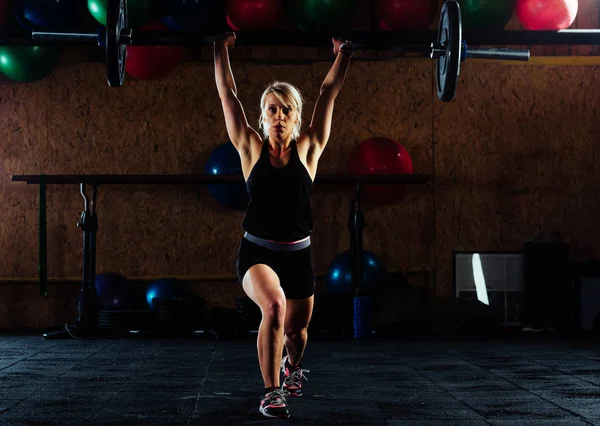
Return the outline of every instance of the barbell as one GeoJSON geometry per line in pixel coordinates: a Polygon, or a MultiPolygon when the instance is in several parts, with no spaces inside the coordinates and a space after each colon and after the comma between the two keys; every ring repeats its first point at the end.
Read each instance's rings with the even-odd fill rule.
{"type": "MultiPolygon", "coordinates": [[[[470,58],[528,61],[531,56],[529,50],[521,50],[498,48],[468,48],[462,37],[462,21],[460,7],[456,0],[447,0],[442,6],[436,42],[425,45],[407,45],[403,43],[403,34],[398,32],[345,32],[343,39],[350,40],[355,49],[421,52],[436,60],[437,95],[442,102],[450,102],[455,98],[460,70],[460,64],[470,58]]],[[[127,0],[108,0],[106,26],[96,34],[88,33],[33,31],[31,37],[33,41],[50,43],[57,42],[70,42],[97,43],[105,48],[106,71],[108,84],[112,87],[121,87],[124,82],[127,53],[126,46],[179,45],[205,45],[214,43],[219,36],[197,32],[169,31],[149,31],[135,30],[128,27],[127,10],[127,0]]],[[[288,32],[279,32],[275,38],[272,32],[259,32],[247,33],[236,40],[236,45],[295,45],[308,46],[315,38],[315,33],[288,32]]],[[[332,39],[323,35],[323,42],[332,39]]]]}

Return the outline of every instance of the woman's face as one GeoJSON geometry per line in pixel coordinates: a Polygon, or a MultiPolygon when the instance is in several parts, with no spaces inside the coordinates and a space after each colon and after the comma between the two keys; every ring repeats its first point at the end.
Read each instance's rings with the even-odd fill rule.
{"type": "Polygon", "coordinates": [[[298,121],[298,113],[294,108],[292,102],[282,103],[273,93],[269,93],[266,98],[264,107],[265,111],[265,120],[270,136],[278,140],[285,140],[290,139],[295,125],[298,121]]]}

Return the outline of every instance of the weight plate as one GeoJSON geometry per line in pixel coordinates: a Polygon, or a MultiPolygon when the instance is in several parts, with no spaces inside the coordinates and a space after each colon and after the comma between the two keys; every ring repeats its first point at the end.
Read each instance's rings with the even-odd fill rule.
{"type": "Polygon", "coordinates": [[[443,47],[444,53],[437,59],[436,68],[437,90],[439,99],[443,102],[450,102],[455,98],[460,71],[460,67],[462,44],[462,24],[460,6],[455,0],[447,0],[444,4],[441,11],[438,35],[438,44],[443,47]]]}
{"type": "Polygon", "coordinates": [[[106,32],[106,39],[105,48],[108,84],[112,87],[122,87],[125,76],[126,54],[126,45],[121,42],[121,36],[123,29],[128,28],[127,13],[127,5],[126,0],[108,0],[107,5],[106,32]]]}

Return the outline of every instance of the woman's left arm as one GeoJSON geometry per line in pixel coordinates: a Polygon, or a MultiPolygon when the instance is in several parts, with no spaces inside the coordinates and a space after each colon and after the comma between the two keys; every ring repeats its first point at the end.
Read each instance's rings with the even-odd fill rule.
{"type": "Polygon", "coordinates": [[[344,82],[351,60],[354,51],[350,42],[343,42],[338,39],[333,39],[333,48],[334,52],[337,56],[333,65],[324,80],[321,86],[320,93],[315,105],[311,122],[309,126],[308,131],[313,149],[321,151],[325,148],[330,135],[334,105],[335,101],[344,82]]]}

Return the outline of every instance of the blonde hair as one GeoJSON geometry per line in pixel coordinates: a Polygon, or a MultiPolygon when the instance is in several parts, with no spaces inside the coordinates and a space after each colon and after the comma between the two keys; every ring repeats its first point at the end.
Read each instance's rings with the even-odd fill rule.
{"type": "Polygon", "coordinates": [[[265,138],[269,138],[269,130],[267,126],[265,126],[266,114],[266,97],[271,93],[275,95],[279,101],[287,105],[289,101],[292,103],[292,107],[298,112],[298,120],[294,125],[292,133],[292,138],[296,139],[299,137],[300,133],[302,118],[302,113],[304,100],[299,90],[294,86],[288,83],[275,81],[266,88],[261,97],[260,104],[261,112],[259,124],[259,127],[262,131],[265,138]]]}

